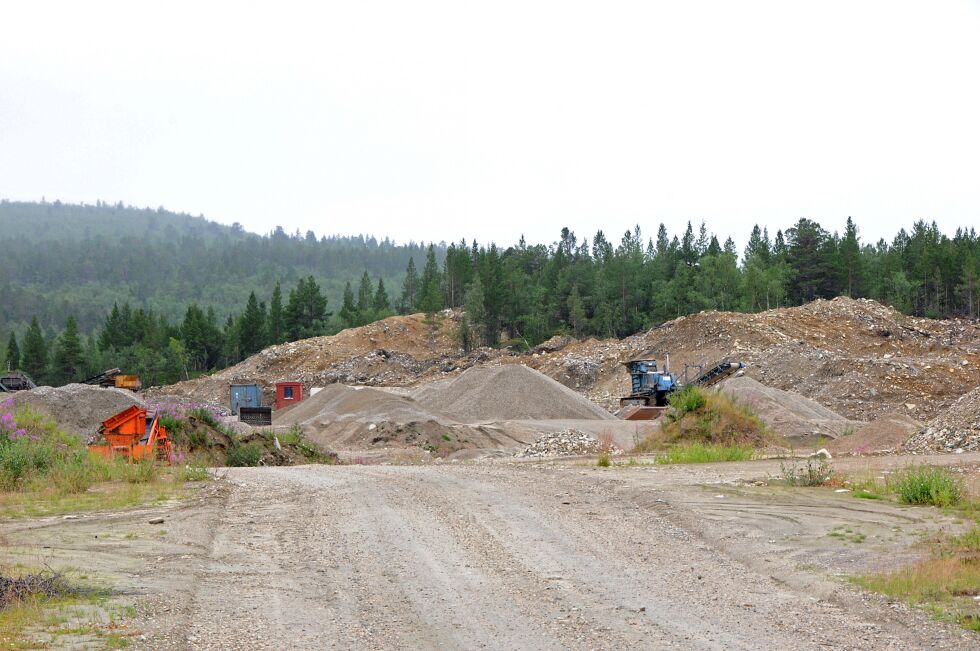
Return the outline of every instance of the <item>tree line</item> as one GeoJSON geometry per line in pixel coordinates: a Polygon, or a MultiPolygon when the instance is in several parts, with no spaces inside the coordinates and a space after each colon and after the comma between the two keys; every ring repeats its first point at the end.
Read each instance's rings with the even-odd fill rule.
{"type": "Polygon", "coordinates": [[[11,331],[0,361],[12,368],[20,367],[42,382],[64,383],[116,366],[141,375],[146,384],[168,383],[233,364],[269,345],[335,332],[396,314],[423,312],[433,316],[445,308],[463,309],[457,333],[464,349],[484,345],[532,346],[556,334],[620,338],[683,315],[709,309],[752,312],[842,295],[873,298],[909,314],[931,317],[980,317],[980,243],[974,229],[958,229],[952,237],[941,233],[935,223],[917,222],[908,233],[903,228],[891,242],[862,243],[857,225],[849,217],[843,233],[829,232],[814,220],[802,219],[784,232],[754,226],[740,257],[731,237],[723,243],[702,224],[696,231],[689,222],[683,234],[671,236],[661,223],[655,237],[644,239],[639,226],[625,233],[615,245],[600,230],[589,241],[564,228],[553,245],[519,243],[507,248],[462,241],[444,248],[428,245],[420,274],[411,255],[400,283],[400,290],[390,297],[383,278],[364,271],[357,282],[346,281],[337,311],[328,310],[329,300],[314,275],[301,276],[285,297],[278,280],[267,300],[252,290],[240,310],[222,319],[214,307],[193,303],[173,322],[162,312],[117,303],[105,314],[100,327],[87,336],[81,334],[75,316],[70,314],[59,332],[42,327],[36,315],[19,335],[11,331]]]}

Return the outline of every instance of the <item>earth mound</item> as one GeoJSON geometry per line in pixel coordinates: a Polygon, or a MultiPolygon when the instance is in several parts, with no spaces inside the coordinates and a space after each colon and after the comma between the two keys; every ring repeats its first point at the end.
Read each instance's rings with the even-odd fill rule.
{"type": "Polygon", "coordinates": [[[414,394],[417,402],[425,408],[444,413],[460,422],[471,423],[510,420],[576,419],[591,420],[615,420],[614,416],[578,393],[543,374],[524,365],[514,364],[495,367],[474,367],[467,370],[454,380],[423,388],[414,394]]]}
{"type": "Polygon", "coordinates": [[[84,440],[96,434],[103,421],[132,406],[146,407],[144,401],[136,394],[130,391],[113,387],[105,388],[83,384],[70,384],[60,387],[43,386],[30,390],[13,393],[4,399],[11,401],[14,407],[26,405],[52,418],[67,433],[72,434],[84,440]]]}
{"type": "Polygon", "coordinates": [[[817,402],[798,394],[767,386],[748,376],[742,376],[726,380],[719,385],[721,391],[733,397],[737,403],[747,406],[776,434],[784,437],[797,444],[813,444],[824,438],[839,438],[853,428],[865,424],[849,420],[817,402]]]}
{"type": "Polygon", "coordinates": [[[900,449],[905,442],[910,436],[921,429],[922,425],[917,421],[904,414],[897,414],[885,415],[869,423],[852,434],[844,436],[828,444],[827,449],[835,455],[859,455],[890,452],[900,449]]]}

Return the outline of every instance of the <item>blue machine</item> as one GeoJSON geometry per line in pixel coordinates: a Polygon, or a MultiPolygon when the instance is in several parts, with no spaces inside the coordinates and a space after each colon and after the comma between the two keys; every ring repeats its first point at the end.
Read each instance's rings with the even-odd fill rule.
{"type": "MultiPolygon", "coordinates": [[[[635,406],[666,407],[669,394],[680,389],[684,386],[669,370],[669,355],[664,371],[658,370],[657,361],[653,359],[641,359],[624,362],[631,376],[631,394],[620,399],[621,406],[635,406]]],[[[743,363],[724,360],[710,366],[706,371],[703,366],[698,366],[700,372],[689,384],[701,387],[709,387],[736,373],[745,367],[743,363]]],[[[687,373],[685,369],[685,381],[687,373]]]]}
{"type": "Polygon", "coordinates": [[[662,371],[658,370],[657,361],[652,359],[634,360],[624,363],[630,373],[631,381],[631,395],[620,399],[621,405],[657,406],[662,407],[667,406],[667,396],[679,387],[677,378],[667,370],[662,371]]]}

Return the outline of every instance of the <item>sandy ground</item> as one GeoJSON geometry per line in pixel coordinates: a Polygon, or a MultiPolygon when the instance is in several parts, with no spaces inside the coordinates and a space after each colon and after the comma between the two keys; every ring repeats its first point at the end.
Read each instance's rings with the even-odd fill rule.
{"type": "MultiPolygon", "coordinates": [[[[780,473],[778,462],[597,469],[571,462],[530,464],[492,463],[403,466],[311,466],[232,470],[188,501],[137,511],[0,523],[4,560],[82,567],[112,584],[138,609],[129,626],[132,649],[383,649],[394,648],[610,649],[614,648],[795,649],[965,648],[977,644],[977,636],[931,621],[925,614],[849,588],[840,575],[880,569],[914,558],[921,533],[962,528],[939,510],[855,499],[826,489],[793,489],[754,485],[751,480],[780,473]],[[867,535],[861,544],[827,535],[841,524],[867,535]],[[146,524],[157,516],[166,518],[163,525],[146,524]]],[[[838,470],[875,470],[908,464],[909,457],[838,460],[838,470]]],[[[942,463],[978,463],[980,454],[939,457],[942,463]]]]}

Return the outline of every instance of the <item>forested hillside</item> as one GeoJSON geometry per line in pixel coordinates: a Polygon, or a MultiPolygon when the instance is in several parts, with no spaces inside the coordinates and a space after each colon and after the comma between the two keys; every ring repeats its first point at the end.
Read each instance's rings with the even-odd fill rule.
{"type": "Polygon", "coordinates": [[[565,229],[553,244],[481,245],[465,241],[442,248],[357,238],[316,238],[312,233],[287,235],[282,229],[263,237],[184,215],[104,205],[89,207],[8,203],[0,205],[0,234],[9,271],[0,283],[0,301],[8,345],[1,356],[47,382],[64,382],[115,365],[143,375],[147,383],[163,383],[232,364],[270,344],[328,333],[400,312],[437,312],[446,307],[466,309],[458,334],[463,347],[509,343],[532,346],[557,333],[622,337],[685,314],[707,309],[756,311],[842,295],[873,298],[911,314],[934,317],[957,316],[976,318],[980,309],[980,242],[973,228],[943,235],[934,224],[919,222],[887,242],[863,243],[857,226],[848,218],[843,234],[828,231],[812,220],[801,219],[785,232],[754,227],[740,256],[730,236],[723,243],[703,225],[671,235],[662,224],[651,238],[638,227],[614,241],[600,231],[585,240],[565,229]],[[46,227],[32,231],[23,225],[22,206],[46,227]]]}
{"type": "MultiPolygon", "coordinates": [[[[174,322],[181,319],[189,303],[211,306],[220,320],[241,311],[251,291],[268,298],[277,282],[293,287],[300,278],[313,274],[333,306],[340,300],[345,281],[359,279],[363,272],[392,284],[399,282],[409,258],[425,256],[423,245],[402,245],[360,237],[315,237],[312,233],[287,235],[281,227],[264,236],[248,233],[236,226],[225,226],[183,214],[100,203],[96,206],[2,201],[0,205],[0,244],[4,253],[4,272],[0,280],[0,332],[23,331],[35,315],[46,331],[63,328],[68,315],[73,313],[83,334],[99,329],[114,304],[150,309],[174,322]]],[[[325,223],[322,230],[329,231],[332,225],[325,223]]]]}

